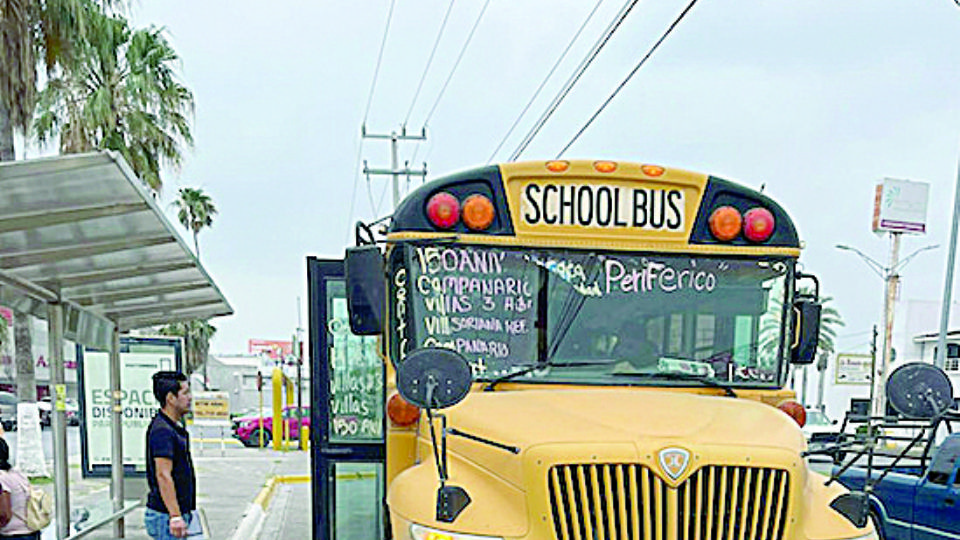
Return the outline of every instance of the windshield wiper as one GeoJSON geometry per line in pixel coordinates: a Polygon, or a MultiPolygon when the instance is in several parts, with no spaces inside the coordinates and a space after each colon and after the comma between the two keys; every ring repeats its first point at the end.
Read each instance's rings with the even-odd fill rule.
{"type": "Polygon", "coordinates": [[[497,384],[508,381],[520,376],[528,374],[534,371],[548,367],[584,367],[589,366],[606,365],[602,362],[588,362],[584,361],[574,362],[553,362],[547,361],[529,365],[517,371],[503,375],[489,382],[483,391],[493,391],[497,384]]]}
{"type": "Polygon", "coordinates": [[[732,387],[720,383],[713,379],[703,375],[698,375],[690,373],[670,372],[645,373],[643,372],[614,372],[613,376],[626,376],[640,378],[658,379],[665,380],[699,382],[705,386],[722,389],[728,397],[738,397],[732,387]]]}

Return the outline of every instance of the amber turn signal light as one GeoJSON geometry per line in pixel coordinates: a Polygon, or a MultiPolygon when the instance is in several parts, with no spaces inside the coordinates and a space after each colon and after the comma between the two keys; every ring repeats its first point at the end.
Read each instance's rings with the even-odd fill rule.
{"type": "Polygon", "coordinates": [[[388,399],[387,406],[387,416],[395,426],[405,427],[410,426],[417,422],[420,416],[420,412],[419,408],[405,400],[399,393],[395,393],[388,399]]]}
{"type": "Polygon", "coordinates": [[[714,210],[709,219],[709,227],[711,232],[716,239],[726,242],[734,239],[740,232],[742,224],[742,218],[740,212],[731,206],[723,206],[714,210]]]}
{"type": "Polygon", "coordinates": [[[802,404],[792,400],[787,400],[778,404],[777,408],[785,413],[796,421],[797,424],[802,428],[806,422],[806,411],[802,404]]]}

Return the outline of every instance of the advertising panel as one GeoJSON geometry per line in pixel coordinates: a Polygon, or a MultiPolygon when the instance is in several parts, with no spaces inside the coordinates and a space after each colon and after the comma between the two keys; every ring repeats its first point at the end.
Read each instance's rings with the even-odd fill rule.
{"type": "MultiPolygon", "coordinates": [[[[152,375],[158,371],[179,369],[180,343],[178,338],[122,338],[120,359],[121,383],[122,428],[124,466],[128,474],[141,475],[146,471],[145,442],[146,431],[159,406],[152,389],[152,375]]],[[[112,422],[109,353],[102,351],[84,350],[80,356],[82,422],[81,427],[81,445],[84,476],[109,476],[112,460],[112,422]]]]}
{"type": "Polygon", "coordinates": [[[248,352],[251,354],[267,354],[272,360],[277,361],[282,360],[293,353],[293,345],[292,341],[274,340],[248,339],[248,352]]]}
{"type": "Polygon", "coordinates": [[[886,232],[891,232],[921,234],[925,233],[925,228],[929,187],[929,183],[886,178],[876,186],[873,222],[873,231],[877,233],[886,232]]]}

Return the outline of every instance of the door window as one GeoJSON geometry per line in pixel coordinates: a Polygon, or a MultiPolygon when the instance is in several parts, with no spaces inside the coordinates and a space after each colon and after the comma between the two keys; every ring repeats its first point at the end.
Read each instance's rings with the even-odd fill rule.
{"type": "Polygon", "coordinates": [[[933,483],[946,485],[960,457],[960,437],[951,437],[944,441],[931,464],[928,476],[928,480],[933,483]]]}
{"type": "Polygon", "coordinates": [[[327,283],[328,312],[330,316],[327,325],[329,349],[328,354],[330,377],[330,412],[329,439],[331,443],[353,443],[358,442],[381,443],[383,438],[383,363],[378,353],[376,337],[355,335],[350,331],[345,286],[341,280],[327,283]]]}

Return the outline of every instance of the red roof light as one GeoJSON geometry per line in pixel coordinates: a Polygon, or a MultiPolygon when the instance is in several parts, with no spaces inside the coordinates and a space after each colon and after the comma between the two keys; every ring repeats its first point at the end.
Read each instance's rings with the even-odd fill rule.
{"type": "Polygon", "coordinates": [[[763,242],[770,238],[774,230],[775,224],[775,219],[772,213],[767,209],[760,207],[756,207],[746,212],[744,219],[744,235],[750,242],[763,242]]]}
{"type": "Polygon", "coordinates": [[[452,194],[445,192],[439,192],[431,197],[427,204],[426,210],[428,218],[432,224],[441,229],[450,229],[460,220],[460,205],[458,200],[452,194]]]}

